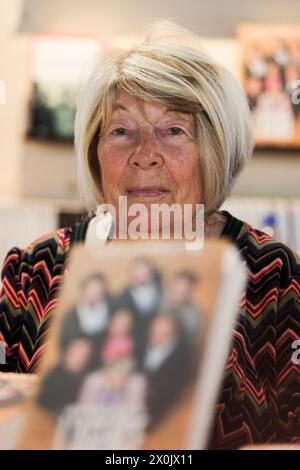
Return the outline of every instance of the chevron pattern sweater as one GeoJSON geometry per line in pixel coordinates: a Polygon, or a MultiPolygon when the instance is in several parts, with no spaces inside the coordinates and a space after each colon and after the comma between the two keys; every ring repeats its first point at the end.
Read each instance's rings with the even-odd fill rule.
{"type": "MultiPolygon", "coordinates": [[[[300,442],[300,365],[292,361],[292,343],[300,338],[300,259],[289,248],[262,232],[226,213],[228,219],[221,236],[231,239],[239,249],[248,269],[248,283],[240,301],[240,313],[233,332],[233,339],[216,408],[215,418],[211,436],[210,448],[231,449],[253,443],[300,442]]],[[[5,343],[7,354],[7,365],[0,365],[0,371],[35,372],[42,357],[47,333],[57,302],[71,245],[84,240],[88,221],[84,221],[72,227],[61,228],[54,233],[46,235],[36,240],[25,249],[12,248],[7,255],[2,272],[2,289],[0,299],[0,340],[5,343]]]]}

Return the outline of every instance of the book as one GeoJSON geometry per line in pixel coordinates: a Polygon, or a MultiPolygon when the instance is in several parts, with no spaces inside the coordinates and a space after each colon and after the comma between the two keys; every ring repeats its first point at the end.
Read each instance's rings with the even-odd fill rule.
{"type": "Polygon", "coordinates": [[[239,310],[239,303],[246,284],[246,269],[236,248],[225,240],[208,240],[200,251],[186,251],[183,241],[118,241],[109,242],[104,246],[77,246],[73,248],[67,268],[58,306],[53,320],[41,367],[41,385],[27,409],[27,417],[19,439],[18,449],[82,449],[129,450],[203,449],[207,447],[224,369],[228,357],[233,329],[239,310]]]}

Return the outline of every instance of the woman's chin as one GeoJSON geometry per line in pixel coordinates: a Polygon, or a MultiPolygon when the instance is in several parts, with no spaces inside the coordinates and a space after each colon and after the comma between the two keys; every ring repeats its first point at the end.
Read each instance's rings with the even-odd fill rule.
{"type": "Polygon", "coordinates": [[[152,195],[139,195],[141,196],[133,195],[128,195],[127,197],[127,201],[128,207],[134,204],[144,204],[146,208],[151,209],[151,206],[156,204],[158,205],[163,203],[166,204],[170,205],[174,203],[174,200],[171,194],[169,192],[167,193],[158,194],[152,195]]]}

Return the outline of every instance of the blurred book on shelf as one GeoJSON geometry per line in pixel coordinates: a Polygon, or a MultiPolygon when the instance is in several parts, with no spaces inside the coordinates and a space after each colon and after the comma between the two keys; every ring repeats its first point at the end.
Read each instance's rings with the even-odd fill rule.
{"type": "Polygon", "coordinates": [[[261,148],[300,149],[300,27],[299,23],[287,24],[241,23],[237,29],[237,35],[241,48],[241,78],[248,97],[249,104],[252,114],[252,120],[256,142],[256,146],[261,148]]]}
{"type": "Polygon", "coordinates": [[[79,90],[87,67],[96,57],[101,57],[106,46],[101,38],[97,35],[55,34],[34,34],[31,41],[31,87],[29,93],[27,133],[26,138],[47,141],[73,142],[74,132],[74,121],[79,90]]]}

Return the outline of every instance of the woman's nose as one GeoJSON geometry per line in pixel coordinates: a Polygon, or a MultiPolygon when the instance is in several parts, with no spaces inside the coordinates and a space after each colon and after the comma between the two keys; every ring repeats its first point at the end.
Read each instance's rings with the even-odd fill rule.
{"type": "Polygon", "coordinates": [[[163,160],[161,153],[160,153],[158,144],[154,135],[149,133],[146,135],[142,136],[138,145],[135,149],[129,160],[129,163],[131,166],[138,167],[142,169],[148,169],[156,167],[162,166],[163,160]]]}

